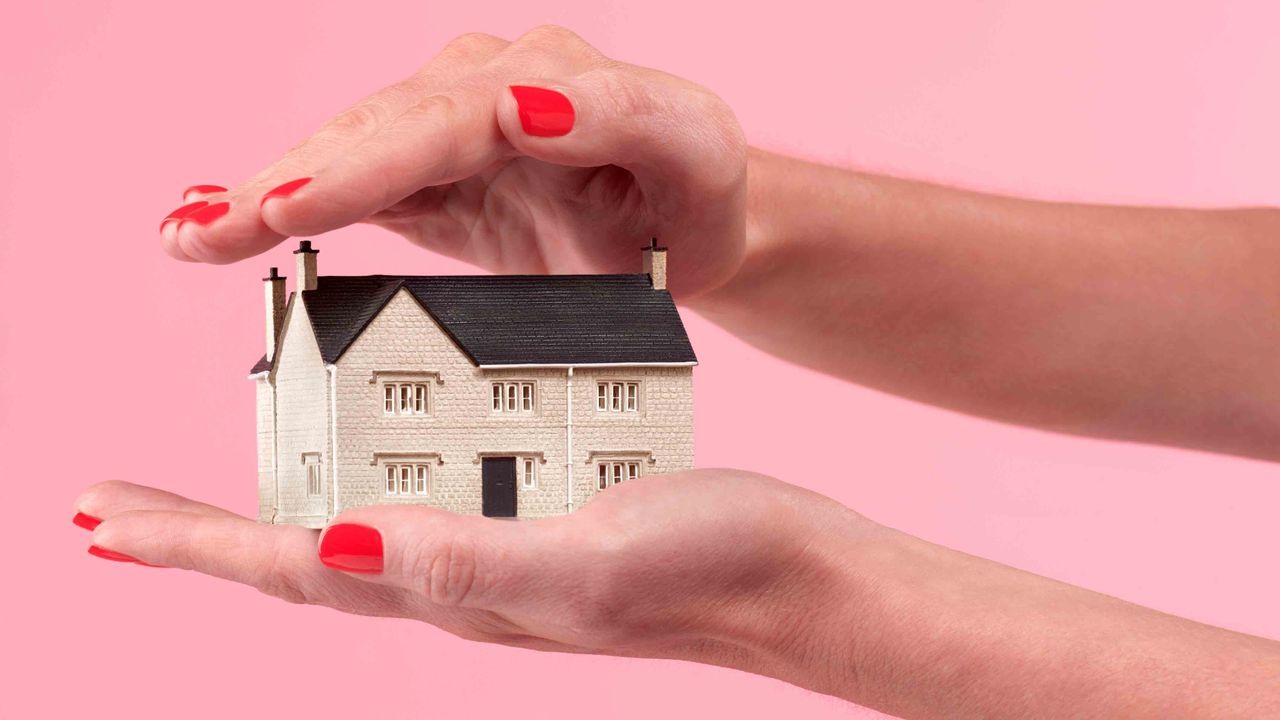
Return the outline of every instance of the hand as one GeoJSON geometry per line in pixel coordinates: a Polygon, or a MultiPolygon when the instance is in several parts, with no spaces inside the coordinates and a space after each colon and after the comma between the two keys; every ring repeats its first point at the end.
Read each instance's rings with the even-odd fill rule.
{"type": "MultiPolygon", "coordinates": [[[[826,498],[760,475],[728,470],[710,470],[647,478],[613,487],[570,516],[514,522],[454,514],[424,506],[373,506],[345,511],[325,531],[333,535],[352,523],[380,534],[381,573],[342,572],[323,565],[317,551],[317,531],[286,525],[266,525],[156,489],[115,481],[90,487],[76,502],[76,510],[103,520],[93,533],[94,545],[155,565],[189,569],[246,584],[291,602],[325,605],[351,613],[419,619],[465,638],[545,650],[685,659],[736,667],[810,685],[824,677],[820,670],[799,668],[799,658],[813,659],[811,638],[793,609],[849,599],[827,587],[817,541],[833,527],[874,534],[876,526],[826,498]]],[[[337,557],[328,562],[352,568],[352,558],[337,557]]],[[[321,553],[334,543],[320,539],[321,553]]]]}
{"type": "Polygon", "coordinates": [[[747,148],[732,110],[706,89],[667,74],[610,60],[567,29],[543,26],[512,42],[481,34],[463,35],[410,78],[377,92],[336,117],[274,164],[228,192],[188,192],[184,200],[212,203],[200,211],[161,226],[163,245],[170,255],[185,260],[227,264],[263,252],[290,236],[311,236],[357,222],[370,222],[391,229],[421,246],[503,273],[637,273],[637,249],[653,234],[672,250],[671,291],[692,296],[721,285],[740,265],[744,242],[747,148]],[[554,128],[531,115],[522,119],[511,85],[558,92],[572,107],[572,113],[554,112],[554,128]],[[263,198],[273,188],[301,178],[314,178],[287,197],[263,198]]]}

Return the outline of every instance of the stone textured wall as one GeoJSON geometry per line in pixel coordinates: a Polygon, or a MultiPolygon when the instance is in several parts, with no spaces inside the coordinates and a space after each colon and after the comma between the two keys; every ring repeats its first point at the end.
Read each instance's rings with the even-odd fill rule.
{"type": "Polygon", "coordinates": [[[642,459],[641,475],[662,474],[692,469],[694,460],[692,367],[642,368],[578,368],[574,374],[574,437],[575,505],[579,507],[597,495],[596,458],[603,454],[609,457],[642,459]],[[635,381],[640,381],[640,407],[637,413],[598,411],[596,401],[598,381],[635,381]]]}
{"type": "Polygon", "coordinates": [[[255,378],[258,464],[258,487],[259,497],[258,520],[262,522],[269,522],[273,519],[275,492],[273,469],[274,435],[274,421],[273,388],[268,378],[259,376],[255,378]]]}
{"type": "MultiPolygon", "coordinates": [[[[536,456],[537,486],[533,489],[517,488],[518,516],[533,517],[560,514],[566,511],[566,369],[521,369],[481,370],[473,365],[408,292],[401,289],[337,363],[338,509],[371,504],[426,503],[462,513],[480,514],[482,498],[480,457],[484,455],[536,456]],[[425,418],[385,415],[379,373],[431,372],[431,411],[425,418]],[[427,498],[387,496],[379,454],[422,454],[432,460],[433,493],[427,498]],[[491,408],[491,381],[525,380],[536,384],[536,408],[532,414],[494,413],[491,408]]],[[[591,451],[629,451],[654,460],[644,463],[642,474],[676,471],[692,467],[692,368],[621,368],[614,370],[577,369],[574,375],[574,504],[578,508],[597,492],[591,451]],[[596,378],[641,380],[641,412],[625,414],[596,412],[596,378]]],[[[291,366],[288,350],[295,335],[291,326],[281,361],[291,366]]],[[[323,398],[324,388],[312,389],[323,398]]]]}
{"type": "Polygon", "coordinates": [[[330,517],[330,480],[332,471],[330,450],[328,378],[304,304],[294,299],[285,322],[285,330],[276,364],[275,383],[277,404],[276,431],[278,447],[278,475],[280,502],[276,521],[319,527],[330,517]],[[324,491],[317,497],[308,497],[303,453],[320,453],[324,491]]]}

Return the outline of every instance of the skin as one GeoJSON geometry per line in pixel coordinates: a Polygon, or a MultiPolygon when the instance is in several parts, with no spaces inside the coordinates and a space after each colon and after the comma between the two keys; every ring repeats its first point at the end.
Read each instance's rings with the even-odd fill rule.
{"type": "MultiPolygon", "coordinates": [[[[183,198],[231,202],[231,212],[209,225],[167,223],[161,231],[165,251],[182,260],[223,264],[254,256],[292,235],[315,235],[354,222],[375,222],[426,248],[502,273],[631,272],[637,239],[657,234],[672,251],[670,287],[680,301],[769,352],[846,379],[970,413],[1061,431],[1213,450],[1273,460],[1280,456],[1280,379],[1269,365],[1280,349],[1280,284],[1273,279],[1280,215],[1267,208],[1209,211],[1036,203],[848,172],[748,149],[732,111],[711,92],[676,77],[610,60],[563,28],[547,27],[513,41],[464,35],[411,77],[345,111],[270,167],[229,192],[183,198]],[[572,133],[552,138],[525,135],[508,85],[550,86],[568,97],[577,113],[572,133]],[[266,190],[299,177],[316,178],[292,196],[258,204],[266,190]]],[[[334,521],[377,528],[386,557],[382,573],[356,575],[320,563],[315,530],[262,524],[166,492],[116,481],[93,486],[76,501],[76,510],[101,519],[92,542],[151,564],[185,568],[251,585],[277,597],[361,614],[417,618],[466,638],[545,650],[684,659],[756,672],[909,718],[1260,716],[1280,715],[1280,644],[1173,617],[934,545],[874,523],[825,497],[743,470],[704,470],[623,484],[570,516],[505,524],[424,507],[369,507],[346,511],[334,521]]]]}

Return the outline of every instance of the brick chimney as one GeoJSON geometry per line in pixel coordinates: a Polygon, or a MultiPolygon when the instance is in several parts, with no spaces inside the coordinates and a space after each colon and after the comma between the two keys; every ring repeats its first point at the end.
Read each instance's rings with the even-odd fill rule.
{"type": "Polygon", "coordinates": [[[299,243],[298,249],[294,251],[296,258],[296,291],[303,291],[315,290],[317,286],[317,261],[316,256],[319,251],[312,249],[310,240],[304,240],[299,243]]]}
{"type": "Polygon", "coordinates": [[[650,244],[643,249],[643,272],[649,275],[653,289],[658,290],[667,290],[667,248],[659,246],[656,238],[651,238],[650,244]]]}
{"type": "Polygon", "coordinates": [[[280,334],[284,317],[286,304],[285,285],[286,278],[279,275],[277,267],[271,267],[268,277],[264,278],[266,320],[266,357],[268,362],[273,361],[277,350],[277,344],[280,334]]]}

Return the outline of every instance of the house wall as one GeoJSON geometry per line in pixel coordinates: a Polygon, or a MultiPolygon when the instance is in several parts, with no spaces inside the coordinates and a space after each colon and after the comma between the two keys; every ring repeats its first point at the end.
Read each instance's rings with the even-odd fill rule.
{"type": "Polygon", "coordinates": [[[331,473],[330,452],[328,376],[304,304],[294,297],[285,320],[285,327],[274,373],[276,396],[276,431],[278,460],[279,506],[276,521],[320,527],[329,516],[329,498],[331,473]],[[323,481],[321,495],[308,497],[304,459],[305,453],[319,453],[323,481]]]}
{"type": "Polygon", "coordinates": [[[574,468],[575,506],[580,507],[597,495],[596,458],[601,456],[625,458],[634,456],[643,459],[641,475],[662,474],[692,469],[694,460],[693,435],[693,392],[691,367],[641,367],[637,368],[577,368],[574,374],[574,468]],[[625,381],[640,380],[640,410],[636,413],[597,412],[596,394],[598,381],[625,381]]]}
{"type": "Polygon", "coordinates": [[[258,520],[262,522],[271,522],[274,513],[275,481],[273,470],[275,415],[273,399],[273,387],[265,373],[255,378],[258,464],[258,483],[259,497],[258,520]]]}
{"type": "MultiPolygon", "coordinates": [[[[481,454],[536,457],[537,488],[517,488],[517,514],[525,518],[562,514],[566,506],[566,369],[517,369],[487,370],[477,369],[408,292],[401,289],[337,362],[337,417],[338,509],[371,504],[426,503],[469,515],[482,512],[481,454]],[[431,372],[431,413],[424,417],[386,416],[379,373],[431,372]],[[433,493],[427,498],[387,496],[381,456],[419,454],[431,461],[433,493]],[[496,413],[491,410],[491,383],[507,379],[536,383],[536,409],[532,415],[496,413]]],[[[595,495],[595,465],[589,460],[591,451],[650,451],[655,462],[645,464],[643,473],[667,472],[692,467],[692,389],[690,368],[628,368],[615,371],[574,370],[574,454],[575,506],[580,506],[595,495]],[[627,416],[596,414],[596,377],[642,379],[642,412],[627,416]]]]}

